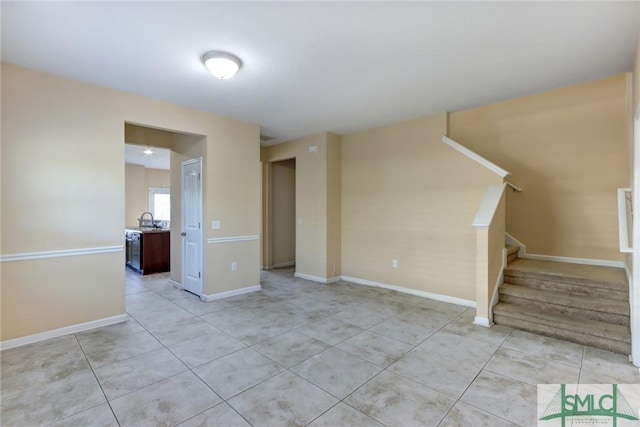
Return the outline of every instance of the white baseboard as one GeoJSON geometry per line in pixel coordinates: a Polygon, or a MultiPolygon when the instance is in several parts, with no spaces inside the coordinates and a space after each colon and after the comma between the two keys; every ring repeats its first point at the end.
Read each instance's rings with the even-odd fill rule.
{"type": "Polygon", "coordinates": [[[505,232],[505,244],[508,245],[518,246],[520,248],[518,254],[518,256],[522,258],[526,255],[526,245],[518,240],[514,237],[508,233],[505,232]]]}
{"type": "Polygon", "coordinates": [[[485,317],[480,317],[476,316],[473,322],[474,324],[486,327],[490,327],[494,324],[493,321],[492,321],[485,317]]]}
{"type": "Polygon", "coordinates": [[[184,288],[182,284],[171,279],[167,282],[175,288],[181,290],[185,289],[184,288]]]}
{"type": "Polygon", "coordinates": [[[302,279],[316,282],[324,284],[329,284],[334,283],[341,280],[341,276],[339,276],[328,278],[324,278],[317,276],[310,275],[296,272],[295,274],[294,272],[294,277],[302,279]]]}
{"type": "Polygon", "coordinates": [[[599,260],[595,259],[580,258],[566,257],[546,255],[530,254],[525,254],[522,258],[538,260],[549,261],[578,264],[598,266],[603,266],[621,268],[625,267],[624,261],[599,260]]]}
{"type": "Polygon", "coordinates": [[[209,295],[205,294],[201,294],[201,300],[208,302],[226,298],[230,297],[244,294],[262,290],[261,285],[256,285],[247,287],[233,290],[209,295]]]}
{"type": "Polygon", "coordinates": [[[294,277],[319,283],[326,284],[328,283],[328,279],[321,277],[302,273],[294,272],[294,277]]]}
{"type": "Polygon", "coordinates": [[[127,321],[129,320],[129,316],[126,314],[121,314],[119,315],[110,317],[88,322],[68,326],[44,332],[8,340],[0,342],[0,350],[3,350],[16,347],[34,343],[62,336],[80,332],[127,321]]]}
{"type": "Polygon", "coordinates": [[[521,258],[547,261],[551,261],[587,265],[602,266],[622,268],[626,268],[626,263],[623,261],[616,261],[580,258],[545,255],[527,253],[526,246],[508,233],[505,233],[505,244],[519,246],[520,248],[518,255],[521,258]]]}
{"type": "Polygon", "coordinates": [[[630,293],[633,288],[633,278],[631,273],[629,267],[625,261],[624,263],[624,267],[625,275],[629,285],[629,289],[630,293]]]}
{"type": "Polygon", "coordinates": [[[290,262],[280,263],[272,265],[262,267],[263,270],[269,270],[281,268],[285,268],[292,267],[296,265],[296,261],[292,261],[290,262]]]}
{"type": "Polygon", "coordinates": [[[507,265],[508,251],[505,247],[502,250],[502,265],[494,289],[490,303],[488,312],[489,314],[488,323],[489,321],[489,326],[493,325],[493,307],[498,304],[499,300],[499,287],[503,284],[504,280],[504,271],[507,265]]]}
{"type": "Polygon", "coordinates": [[[341,280],[357,284],[388,289],[412,295],[431,299],[463,306],[475,308],[477,302],[469,300],[419,290],[392,285],[348,276],[341,276],[341,280]]]}

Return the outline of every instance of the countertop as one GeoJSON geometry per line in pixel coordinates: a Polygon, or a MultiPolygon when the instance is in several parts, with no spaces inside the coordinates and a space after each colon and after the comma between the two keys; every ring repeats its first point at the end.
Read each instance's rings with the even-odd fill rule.
{"type": "Polygon", "coordinates": [[[142,234],[159,233],[169,233],[171,229],[167,228],[163,228],[165,229],[159,228],[144,227],[142,228],[126,228],[125,231],[128,232],[137,232],[142,234]]]}

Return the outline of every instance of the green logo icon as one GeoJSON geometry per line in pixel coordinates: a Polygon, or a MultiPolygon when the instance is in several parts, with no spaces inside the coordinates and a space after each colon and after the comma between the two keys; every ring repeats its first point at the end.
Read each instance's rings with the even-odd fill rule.
{"type": "Polygon", "coordinates": [[[617,423],[618,419],[635,420],[640,420],[635,415],[631,407],[620,391],[617,384],[612,384],[612,389],[611,394],[567,394],[566,388],[566,384],[561,384],[560,388],[546,408],[542,416],[539,420],[544,421],[555,419],[561,419],[561,427],[566,427],[566,418],[585,417],[604,417],[611,418],[614,427],[617,427],[617,423]]]}

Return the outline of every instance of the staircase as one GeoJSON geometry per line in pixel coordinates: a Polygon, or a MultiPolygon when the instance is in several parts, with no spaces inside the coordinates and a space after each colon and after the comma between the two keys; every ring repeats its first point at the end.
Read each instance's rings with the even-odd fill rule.
{"type": "Polygon", "coordinates": [[[504,283],[499,289],[499,302],[493,309],[493,318],[495,323],[547,336],[558,338],[623,354],[630,354],[631,344],[628,284],[624,271],[620,268],[573,264],[517,258],[517,247],[508,247],[508,265],[504,272],[504,283]]]}

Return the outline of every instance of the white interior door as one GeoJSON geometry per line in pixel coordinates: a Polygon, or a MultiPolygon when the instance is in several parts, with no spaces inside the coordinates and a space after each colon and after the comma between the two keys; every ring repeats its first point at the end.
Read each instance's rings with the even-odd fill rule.
{"type": "Polygon", "coordinates": [[[182,248],[182,281],[184,289],[197,295],[202,296],[202,230],[201,226],[202,220],[202,192],[201,169],[201,158],[197,158],[182,163],[182,237],[183,241],[182,248]]]}

